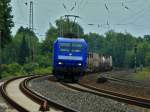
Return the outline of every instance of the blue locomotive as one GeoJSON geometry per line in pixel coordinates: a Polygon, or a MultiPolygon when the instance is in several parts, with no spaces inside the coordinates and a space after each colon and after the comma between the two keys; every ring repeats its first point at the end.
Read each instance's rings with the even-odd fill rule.
{"type": "Polygon", "coordinates": [[[54,43],[53,52],[53,73],[55,77],[59,80],[64,79],[70,79],[74,81],[78,81],[81,76],[83,75],[86,70],[87,64],[86,59],[87,61],[87,44],[84,39],[78,39],[68,38],[58,37],[54,43]]]}

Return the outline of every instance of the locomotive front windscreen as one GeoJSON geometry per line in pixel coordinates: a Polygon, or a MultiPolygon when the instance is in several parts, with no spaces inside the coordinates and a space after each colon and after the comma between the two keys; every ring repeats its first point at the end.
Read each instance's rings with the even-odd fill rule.
{"type": "Polygon", "coordinates": [[[71,43],[60,43],[59,46],[59,51],[62,52],[69,52],[70,51],[71,43]]]}
{"type": "Polygon", "coordinates": [[[82,50],[82,44],[80,43],[60,43],[59,46],[59,51],[62,52],[73,52],[80,53],[82,50]]]}

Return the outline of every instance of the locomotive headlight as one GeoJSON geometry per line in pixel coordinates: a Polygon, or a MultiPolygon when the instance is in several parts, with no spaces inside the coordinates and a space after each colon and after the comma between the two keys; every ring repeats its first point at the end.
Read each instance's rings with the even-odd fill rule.
{"type": "Polygon", "coordinates": [[[61,63],[63,62],[58,62],[59,65],[63,64],[61,63]]]}
{"type": "Polygon", "coordinates": [[[78,62],[78,66],[81,66],[83,64],[79,63],[78,62]]]}

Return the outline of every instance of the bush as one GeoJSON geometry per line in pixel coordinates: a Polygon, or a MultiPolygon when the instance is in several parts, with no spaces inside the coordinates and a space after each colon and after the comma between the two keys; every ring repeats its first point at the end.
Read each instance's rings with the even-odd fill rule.
{"type": "Polygon", "coordinates": [[[38,57],[37,55],[36,62],[38,63],[40,67],[47,67],[51,66],[52,60],[52,56],[50,55],[43,55],[45,56],[40,55],[38,57]]]}
{"type": "Polygon", "coordinates": [[[2,78],[9,77],[13,75],[9,73],[8,73],[4,71],[3,70],[1,77],[2,78]]]}
{"type": "Polygon", "coordinates": [[[21,66],[17,63],[11,63],[13,64],[5,65],[7,64],[2,65],[2,72],[12,73],[21,71],[21,66]]]}
{"type": "Polygon", "coordinates": [[[40,66],[39,65],[38,63],[29,63],[27,65],[26,63],[23,67],[23,70],[28,73],[30,73],[28,74],[32,73],[32,71],[33,71],[40,66]]]}
{"type": "Polygon", "coordinates": [[[13,63],[8,65],[7,64],[3,64],[2,67],[2,73],[1,71],[2,75],[1,74],[2,78],[7,77],[13,76],[17,76],[26,75],[27,74],[24,70],[23,72],[22,66],[21,66],[17,63],[13,63]]]}
{"type": "Polygon", "coordinates": [[[6,64],[2,64],[1,67],[1,72],[5,72],[8,68],[8,65],[6,64]]]}
{"type": "Polygon", "coordinates": [[[52,68],[50,67],[46,67],[48,68],[39,68],[35,69],[32,73],[37,75],[40,74],[40,75],[47,74],[51,74],[52,72],[52,68]]]}
{"type": "Polygon", "coordinates": [[[40,75],[45,74],[50,74],[52,73],[52,69],[51,67],[47,67],[43,68],[39,67],[39,64],[37,63],[29,63],[22,66],[16,63],[12,63],[14,64],[8,64],[10,65],[4,64],[2,65],[2,69],[1,74],[2,72],[1,76],[2,78],[16,76],[20,76],[30,74],[37,74],[35,75],[42,74],[40,75]]]}
{"type": "Polygon", "coordinates": [[[138,71],[136,75],[135,74],[135,79],[140,80],[146,80],[150,78],[150,69],[148,68],[143,68],[143,70],[142,71],[138,71]]]}

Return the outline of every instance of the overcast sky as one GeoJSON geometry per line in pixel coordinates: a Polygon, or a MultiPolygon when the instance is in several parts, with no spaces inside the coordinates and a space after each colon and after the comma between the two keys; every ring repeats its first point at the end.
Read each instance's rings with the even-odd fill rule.
{"type": "MultiPolygon", "coordinates": [[[[49,25],[50,21],[54,26],[55,24],[55,20],[62,16],[66,14],[73,14],[77,15],[81,17],[81,19],[78,19],[79,24],[84,28],[84,32],[86,33],[91,32],[95,32],[101,34],[103,34],[110,29],[113,29],[118,32],[126,32],[126,31],[136,36],[142,36],[146,34],[150,34],[150,1],[148,0],[33,0],[34,2],[34,24],[35,32],[39,34],[41,36],[39,36],[41,39],[49,27],[49,25]],[[71,12],[70,10],[74,7],[75,7],[71,12]],[[91,26],[87,24],[95,24],[91,26]],[[64,7],[65,5],[66,9],[64,7]]],[[[12,0],[12,5],[14,18],[15,26],[12,31],[14,35],[15,34],[17,29],[21,26],[28,27],[29,19],[29,4],[30,0],[12,0]],[[28,5],[26,6],[25,4],[27,1],[28,5]]]]}

